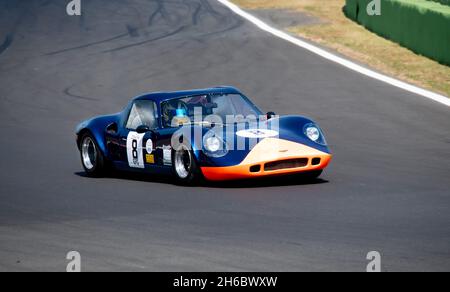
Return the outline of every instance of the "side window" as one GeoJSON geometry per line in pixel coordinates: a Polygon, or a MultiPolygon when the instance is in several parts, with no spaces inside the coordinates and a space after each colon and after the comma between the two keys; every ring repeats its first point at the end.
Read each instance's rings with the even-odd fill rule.
{"type": "Polygon", "coordinates": [[[143,100],[139,100],[134,103],[130,112],[128,120],[126,126],[127,129],[132,130],[136,130],[140,126],[144,125],[149,127],[151,129],[155,129],[158,127],[157,116],[157,109],[156,104],[152,101],[143,100]]]}

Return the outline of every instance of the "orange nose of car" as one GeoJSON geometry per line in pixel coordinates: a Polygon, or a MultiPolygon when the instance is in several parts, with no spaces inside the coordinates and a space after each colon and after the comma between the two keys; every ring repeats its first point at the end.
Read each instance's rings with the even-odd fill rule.
{"type": "Polygon", "coordinates": [[[332,155],[302,144],[281,139],[273,138],[266,138],[259,143],[253,148],[245,159],[239,165],[226,167],[205,167],[201,168],[202,172],[206,179],[213,181],[233,180],[266,176],[301,173],[310,171],[321,170],[327,167],[332,157],[332,155]]]}

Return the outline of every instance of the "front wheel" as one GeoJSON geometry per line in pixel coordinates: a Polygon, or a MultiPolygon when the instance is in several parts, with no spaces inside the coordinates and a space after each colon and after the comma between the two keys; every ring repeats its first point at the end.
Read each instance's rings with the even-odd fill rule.
{"type": "Polygon", "coordinates": [[[82,136],[80,146],[80,151],[83,168],[84,168],[87,175],[93,177],[98,177],[102,176],[105,172],[105,160],[102,153],[99,149],[98,145],[95,139],[91,134],[87,133],[82,136]]]}
{"type": "Polygon", "coordinates": [[[178,183],[182,185],[192,185],[200,181],[201,177],[201,173],[198,167],[192,150],[185,145],[181,145],[177,150],[172,150],[172,160],[173,172],[176,178],[178,183]]]}

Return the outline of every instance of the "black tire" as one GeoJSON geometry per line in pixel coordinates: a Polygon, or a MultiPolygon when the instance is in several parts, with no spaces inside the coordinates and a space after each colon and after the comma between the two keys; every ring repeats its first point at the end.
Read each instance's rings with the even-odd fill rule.
{"type": "Polygon", "coordinates": [[[180,145],[179,150],[172,150],[172,170],[174,175],[176,179],[177,184],[186,186],[198,184],[202,179],[202,175],[200,169],[197,164],[194,154],[190,147],[186,147],[185,145],[180,145]],[[180,163],[182,159],[183,163],[180,163]]]}
{"type": "Polygon", "coordinates": [[[80,140],[80,145],[79,145],[81,160],[84,169],[86,173],[89,177],[100,177],[104,176],[106,171],[105,164],[105,159],[103,154],[100,149],[96,140],[91,134],[86,132],[82,136],[80,140]]]}

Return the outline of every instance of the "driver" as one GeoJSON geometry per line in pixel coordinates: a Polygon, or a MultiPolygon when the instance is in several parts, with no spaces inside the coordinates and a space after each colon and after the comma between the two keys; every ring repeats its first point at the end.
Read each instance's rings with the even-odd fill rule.
{"type": "Polygon", "coordinates": [[[166,126],[177,127],[181,126],[184,124],[188,124],[191,122],[188,116],[188,106],[183,101],[179,100],[175,100],[173,101],[169,101],[164,104],[163,109],[163,121],[166,126]]]}

